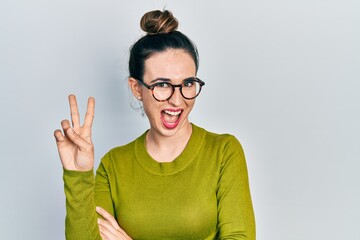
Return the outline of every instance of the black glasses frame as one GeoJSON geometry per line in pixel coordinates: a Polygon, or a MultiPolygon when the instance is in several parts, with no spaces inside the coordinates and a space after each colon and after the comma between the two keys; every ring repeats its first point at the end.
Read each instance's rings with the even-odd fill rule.
{"type": "Polygon", "coordinates": [[[206,85],[204,84],[206,83],[196,77],[192,77],[192,78],[185,79],[183,83],[175,85],[168,82],[167,81],[163,81],[157,82],[151,85],[149,85],[145,83],[141,80],[137,79],[137,81],[143,85],[145,87],[151,90],[152,91],[152,95],[156,101],[163,102],[169,100],[173,95],[175,91],[175,88],[179,88],[181,93],[182,97],[188,100],[195,99],[200,93],[202,89],[202,86],[206,85]],[[154,88],[159,85],[164,83],[170,85],[172,88],[172,92],[170,96],[166,99],[162,100],[157,99],[154,94],[154,88]],[[199,83],[200,87],[199,91],[195,96],[191,98],[185,97],[182,91],[182,87],[189,82],[195,82],[199,83]]]}

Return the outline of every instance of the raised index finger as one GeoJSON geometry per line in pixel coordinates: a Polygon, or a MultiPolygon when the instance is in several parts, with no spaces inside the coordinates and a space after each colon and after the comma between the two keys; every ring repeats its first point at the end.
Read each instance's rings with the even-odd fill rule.
{"type": "Polygon", "coordinates": [[[94,117],[95,101],[96,100],[92,97],[89,97],[87,106],[87,110],[84,121],[84,126],[89,127],[91,128],[92,126],[93,121],[94,117]]]}
{"type": "Polygon", "coordinates": [[[69,99],[70,110],[72,123],[73,127],[79,127],[80,125],[80,119],[78,109],[77,103],[75,95],[69,95],[68,99],[69,99]]]}

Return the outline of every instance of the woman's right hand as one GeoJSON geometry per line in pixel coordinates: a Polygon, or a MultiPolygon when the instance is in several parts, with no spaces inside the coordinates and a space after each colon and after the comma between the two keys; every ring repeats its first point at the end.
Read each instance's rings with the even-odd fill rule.
{"type": "Polygon", "coordinates": [[[59,129],[55,130],[54,134],[56,141],[58,150],[63,167],[68,170],[81,171],[88,171],[93,169],[94,161],[94,148],[91,137],[91,129],[93,121],[94,116],[95,100],[91,97],[88,99],[87,110],[85,117],[84,122],[82,126],[80,126],[80,118],[79,114],[75,95],[69,95],[69,101],[71,116],[72,124],[71,126],[69,120],[65,120],[61,121],[62,131],[59,129]]]}

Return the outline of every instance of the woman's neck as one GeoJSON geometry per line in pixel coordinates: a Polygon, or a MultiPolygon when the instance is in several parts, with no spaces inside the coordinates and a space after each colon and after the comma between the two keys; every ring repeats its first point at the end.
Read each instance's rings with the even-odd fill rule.
{"type": "Polygon", "coordinates": [[[170,136],[166,136],[158,133],[150,129],[146,136],[146,148],[150,156],[155,160],[159,162],[171,162],[177,158],[181,154],[185,148],[191,136],[192,132],[192,126],[189,121],[186,125],[175,134],[170,136]]]}

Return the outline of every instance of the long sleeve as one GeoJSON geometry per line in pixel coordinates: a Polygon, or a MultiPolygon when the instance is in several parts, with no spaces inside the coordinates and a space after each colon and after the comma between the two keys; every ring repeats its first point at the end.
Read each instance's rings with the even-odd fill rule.
{"type": "Polygon", "coordinates": [[[66,211],[65,230],[66,240],[101,240],[98,227],[97,220],[98,216],[95,210],[94,187],[95,186],[93,170],[85,172],[70,171],[64,169],[63,177],[64,181],[64,186],[66,198],[66,211]]]}
{"type": "Polygon", "coordinates": [[[101,162],[96,172],[95,183],[95,200],[96,206],[99,206],[103,208],[109,213],[113,216],[116,217],[115,215],[114,206],[111,194],[110,185],[110,181],[107,170],[105,167],[106,161],[104,161],[105,157],[104,157],[101,162]]]}
{"type": "Polygon", "coordinates": [[[223,149],[223,156],[221,166],[217,192],[218,206],[218,213],[219,239],[223,240],[228,239],[239,239],[254,240],[256,239],[255,228],[255,220],[249,187],[248,176],[246,163],[243,151],[241,145],[235,137],[231,137],[226,143],[223,149]]]}

